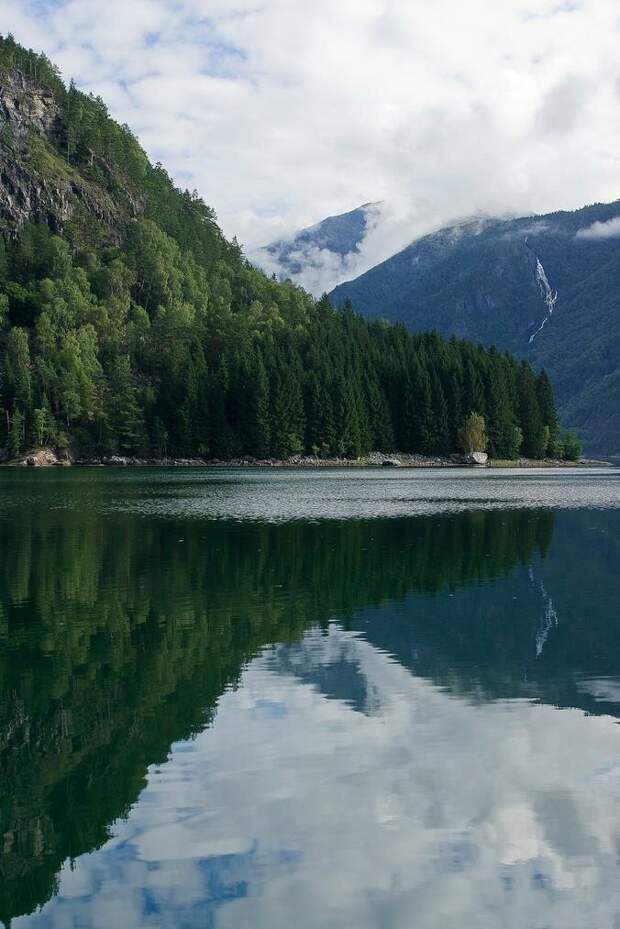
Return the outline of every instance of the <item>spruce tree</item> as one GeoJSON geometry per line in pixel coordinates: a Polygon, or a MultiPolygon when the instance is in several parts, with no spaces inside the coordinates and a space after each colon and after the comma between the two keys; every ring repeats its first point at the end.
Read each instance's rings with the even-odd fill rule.
{"type": "Polygon", "coordinates": [[[553,392],[549,378],[546,371],[542,369],[537,378],[536,385],[537,397],[543,426],[547,428],[548,432],[547,439],[547,445],[545,453],[551,456],[555,455],[558,431],[558,423],[553,392]]]}
{"type": "Polygon", "coordinates": [[[523,452],[525,456],[534,459],[543,458],[546,452],[545,443],[545,432],[538,399],[536,385],[536,379],[531,368],[527,363],[523,362],[520,368],[518,385],[519,389],[520,421],[523,434],[523,452]]]}

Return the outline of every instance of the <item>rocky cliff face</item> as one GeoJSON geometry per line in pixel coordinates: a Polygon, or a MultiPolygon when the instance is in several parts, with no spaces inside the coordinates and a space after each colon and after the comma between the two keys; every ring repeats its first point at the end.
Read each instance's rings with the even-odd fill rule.
{"type": "MultiPolygon", "coordinates": [[[[80,204],[90,214],[102,221],[113,231],[119,217],[119,210],[110,196],[88,181],[60,154],[67,146],[67,130],[63,114],[52,92],[18,70],[10,70],[0,74],[0,226],[11,236],[16,236],[24,223],[31,219],[43,219],[57,232],[73,217],[80,204]]],[[[130,201],[131,212],[136,216],[142,212],[141,204],[130,201]]],[[[101,169],[105,172],[105,163],[99,159],[101,169]]]]}
{"type": "Polygon", "coordinates": [[[24,76],[18,71],[11,71],[1,75],[0,92],[0,222],[14,234],[33,215],[44,215],[51,210],[60,219],[66,219],[69,213],[65,185],[58,185],[55,190],[47,181],[37,182],[26,168],[32,133],[45,137],[58,136],[61,130],[60,114],[51,93],[43,88],[33,89],[27,86],[24,76]]]}
{"type": "Polygon", "coordinates": [[[30,80],[19,70],[13,69],[2,74],[0,85],[0,114],[3,121],[10,126],[15,136],[23,138],[35,129],[41,134],[61,140],[64,134],[61,116],[51,90],[30,80]]]}

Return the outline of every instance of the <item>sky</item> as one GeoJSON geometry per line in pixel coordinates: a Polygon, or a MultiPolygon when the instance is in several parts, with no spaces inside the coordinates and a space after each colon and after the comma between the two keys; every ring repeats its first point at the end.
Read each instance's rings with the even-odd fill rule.
{"type": "Polygon", "coordinates": [[[33,0],[0,0],[0,28],[28,46],[44,50],[81,89],[103,95],[114,118],[131,126],[153,160],[161,160],[179,185],[197,190],[216,211],[222,227],[250,250],[368,201],[382,201],[389,220],[368,244],[363,262],[368,266],[425,232],[463,216],[542,212],[620,198],[620,4],[613,0],[339,0],[33,0]]]}

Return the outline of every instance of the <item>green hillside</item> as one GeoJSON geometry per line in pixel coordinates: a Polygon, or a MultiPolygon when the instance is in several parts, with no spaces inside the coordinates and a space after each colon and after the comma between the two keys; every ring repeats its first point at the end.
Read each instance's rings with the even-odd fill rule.
{"type": "Polygon", "coordinates": [[[609,204],[596,204],[576,211],[507,220],[471,220],[420,238],[398,254],[350,282],[338,286],[331,295],[335,306],[341,306],[348,298],[364,317],[402,321],[412,332],[434,328],[446,337],[453,335],[500,347],[548,370],[556,391],[561,422],[577,430],[588,449],[599,454],[620,455],[620,201],[609,204]]]}
{"type": "Polygon", "coordinates": [[[447,453],[458,449],[463,421],[472,411],[486,416],[490,452],[498,457],[541,456],[553,450],[555,431],[553,400],[547,377],[501,353],[456,340],[445,342],[435,334],[409,335],[404,328],[365,322],[349,310],[334,312],[326,299],[316,302],[300,288],[271,279],[249,265],[236,243],[225,240],[209,207],[193,192],[177,190],[162,166],[151,164],[130,130],[111,119],[102,100],[65,86],[46,57],[23,49],[10,37],[0,40],[0,328],[0,445],[8,458],[32,446],[51,445],[84,456],[119,453],[124,455],[282,458],[302,452],[355,457],[371,449],[447,453]]]}

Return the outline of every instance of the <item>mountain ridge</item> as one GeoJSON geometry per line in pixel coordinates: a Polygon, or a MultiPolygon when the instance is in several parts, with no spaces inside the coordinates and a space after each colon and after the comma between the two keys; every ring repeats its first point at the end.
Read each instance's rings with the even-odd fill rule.
{"type": "Polygon", "coordinates": [[[317,296],[330,287],[330,278],[341,276],[347,269],[353,270],[360,251],[360,247],[373,224],[377,222],[380,214],[381,201],[369,202],[343,213],[330,215],[287,238],[281,238],[251,252],[249,258],[267,273],[275,273],[280,280],[290,279],[304,287],[317,296]]]}
{"type": "Polygon", "coordinates": [[[411,331],[434,329],[446,337],[453,335],[508,350],[538,365],[547,367],[557,389],[560,415],[565,425],[577,428],[592,452],[614,454],[620,452],[620,240],[620,199],[607,204],[592,204],[578,210],[486,221],[480,224],[449,226],[419,238],[395,255],[356,278],[336,287],[329,296],[335,306],[342,306],[347,298],[363,316],[404,323],[411,331]]]}

